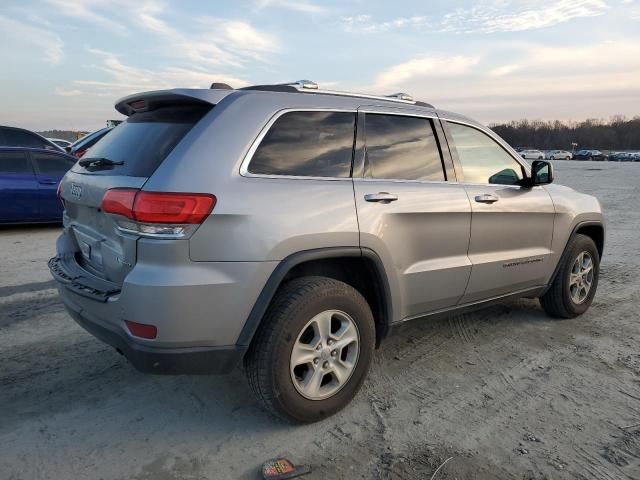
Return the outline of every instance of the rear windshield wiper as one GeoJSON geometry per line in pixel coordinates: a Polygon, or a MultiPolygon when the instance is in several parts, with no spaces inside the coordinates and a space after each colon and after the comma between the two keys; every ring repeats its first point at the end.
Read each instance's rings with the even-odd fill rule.
{"type": "Polygon", "coordinates": [[[79,161],[79,165],[86,168],[99,167],[103,166],[108,167],[120,165],[124,165],[124,161],[120,161],[116,162],[107,158],[99,157],[94,158],[84,158],[79,161]]]}

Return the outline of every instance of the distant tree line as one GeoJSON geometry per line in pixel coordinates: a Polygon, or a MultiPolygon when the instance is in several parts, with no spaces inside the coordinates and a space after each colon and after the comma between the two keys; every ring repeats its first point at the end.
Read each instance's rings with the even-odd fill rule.
{"type": "Polygon", "coordinates": [[[512,146],[517,147],[526,147],[542,149],[572,149],[572,143],[577,143],[577,149],[624,150],[640,149],[640,115],[630,119],[620,116],[616,116],[607,121],[591,119],[574,123],[567,123],[559,121],[525,120],[512,121],[507,123],[490,125],[493,130],[512,146]]]}
{"type": "Polygon", "coordinates": [[[54,129],[45,131],[37,132],[38,134],[47,138],[53,138],[64,139],[73,142],[88,132],[82,132],[67,130],[60,130],[54,129]]]}

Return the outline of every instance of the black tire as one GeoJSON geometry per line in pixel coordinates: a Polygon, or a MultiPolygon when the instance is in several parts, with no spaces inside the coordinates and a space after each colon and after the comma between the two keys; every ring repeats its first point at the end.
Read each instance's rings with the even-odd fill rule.
{"type": "Polygon", "coordinates": [[[596,292],[599,276],[599,265],[600,259],[597,247],[592,239],[586,235],[578,234],[571,239],[567,249],[567,254],[562,263],[552,284],[546,293],[539,298],[541,304],[546,313],[557,318],[572,318],[582,314],[588,309],[592,302],[596,292]],[[583,252],[587,252],[591,257],[593,261],[593,278],[591,287],[584,301],[577,303],[573,300],[570,292],[569,283],[572,268],[578,256],[583,252]]]}
{"type": "Polygon", "coordinates": [[[281,418],[298,422],[315,422],[336,413],[348,404],[358,392],[368,372],[375,346],[375,327],[372,312],[367,302],[359,292],[345,283],[330,278],[309,276],[295,279],[281,287],[272,301],[245,357],[245,369],[249,383],[257,398],[268,411],[281,418]],[[308,321],[321,312],[334,309],[345,312],[352,318],[357,327],[360,346],[357,361],[349,379],[333,396],[320,400],[311,400],[300,394],[294,385],[290,371],[291,352],[294,344],[308,321]]]}

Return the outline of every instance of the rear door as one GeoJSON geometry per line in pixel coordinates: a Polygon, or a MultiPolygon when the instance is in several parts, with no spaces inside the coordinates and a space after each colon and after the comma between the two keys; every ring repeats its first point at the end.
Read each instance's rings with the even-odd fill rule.
{"type": "Polygon", "coordinates": [[[170,106],[157,105],[151,110],[135,113],[95,144],[65,176],[61,185],[61,194],[65,204],[65,231],[77,253],[76,258],[82,268],[113,283],[120,284],[135,265],[137,256],[136,245],[138,237],[115,219],[101,210],[101,203],[106,191],[113,188],[125,188],[140,189],[157,168],[198,121],[212,108],[212,104],[180,104],[174,99],[170,106]],[[97,164],[80,165],[85,160],[98,160],[97,164]],[[100,165],[100,159],[116,163],[113,165],[100,165]]]}
{"type": "Polygon", "coordinates": [[[523,166],[494,139],[478,127],[449,121],[445,123],[451,149],[471,204],[472,216],[469,255],[472,265],[471,276],[461,304],[485,299],[542,285],[552,269],[551,258],[551,245],[555,212],[551,198],[543,187],[526,188],[519,185],[525,173],[523,166]]]}
{"type": "Polygon", "coordinates": [[[396,310],[396,321],[455,305],[463,294],[470,274],[470,263],[467,256],[471,214],[469,202],[463,187],[455,183],[452,170],[448,169],[450,183],[446,175],[448,154],[444,160],[437,133],[440,127],[437,119],[418,115],[413,111],[376,107],[359,110],[358,137],[358,155],[363,165],[362,172],[354,171],[354,188],[360,231],[360,245],[376,252],[384,262],[389,278],[400,298],[393,302],[401,311],[396,310]]]}
{"type": "Polygon", "coordinates": [[[56,194],[58,184],[67,171],[71,169],[75,162],[73,159],[65,155],[52,152],[44,152],[31,150],[30,154],[35,171],[38,184],[39,193],[38,197],[39,213],[39,217],[43,220],[49,220],[62,219],[62,205],[56,194]]]}
{"type": "Polygon", "coordinates": [[[0,149],[0,222],[7,223],[13,223],[38,220],[38,185],[30,162],[25,151],[16,149],[0,149]]]}

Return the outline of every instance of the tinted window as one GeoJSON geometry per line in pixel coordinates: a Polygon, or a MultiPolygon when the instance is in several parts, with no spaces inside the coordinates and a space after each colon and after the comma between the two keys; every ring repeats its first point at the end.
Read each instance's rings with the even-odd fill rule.
{"type": "Polygon", "coordinates": [[[35,162],[37,171],[43,174],[49,174],[59,176],[63,175],[72,167],[75,162],[73,160],[60,155],[38,152],[32,152],[32,157],[35,162]]]}
{"type": "Polygon", "coordinates": [[[135,113],[103,137],[83,155],[83,159],[94,158],[106,158],[115,162],[124,162],[124,164],[107,168],[84,168],[77,164],[73,169],[83,173],[92,173],[98,175],[116,175],[149,177],[174,148],[203,116],[210,110],[211,106],[189,106],[164,107],[147,112],[135,113]]]}
{"type": "Polygon", "coordinates": [[[393,115],[366,114],[366,176],[371,178],[392,179],[441,181],[445,179],[439,150],[434,133],[431,121],[426,119],[393,115]]]}
{"type": "Polygon", "coordinates": [[[23,174],[25,173],[32,174],[33,172],[24,152],[18,151],[0,151],[0,174],[5,174],[9,173],[16,174],[23,174]]]}
{"type": "Polygon", "coordinates": [[[522,166],[514,159],[496,142],[486,134],[474,128],[454,123],[448,123],[455,147],[463,169],[464,181],[468,183],[486,183],[511,185],[516,184],[523,178],[522,166]]]}
{"type": "Polygon", "coordinates": [[[328,177],[349,177],[350,175],[354,136],[355,113],[341,112],[289,112],[278,118],[264,138],[255,153],[249,166],[249,172],[259,174],[328,177]]]}
{"type": "Polygon", "coordinates": [[[3,129],[3,140],[6,146],[15,146],[39,148],[44,148],[51,146],[35,135],[21,130],[7,129],[3,129]]]}

